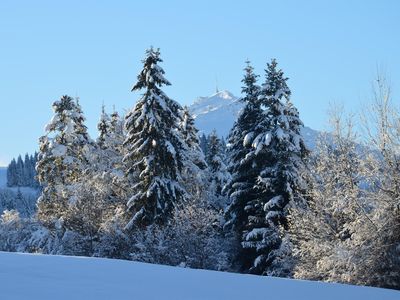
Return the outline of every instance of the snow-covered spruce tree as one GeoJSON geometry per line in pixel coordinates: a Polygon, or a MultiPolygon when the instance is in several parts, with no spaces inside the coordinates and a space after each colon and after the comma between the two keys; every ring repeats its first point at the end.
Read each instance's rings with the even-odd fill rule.
{"type": "Polygon", "coordinates": [[[32,184],[31,179],[34,176],[30,165],[30,158],[28,154],[25,154],[25,156],[23,166],[23,183],[22,181],[23,186],[31,186],[32,184]]]}
{"type": "Polygon", "coordinates": [[[17,186],[23,186],[24,178],[24,164],[21,155],[19,155],[17,159],[16,172],[16,173],[17,183],[16,181],[17,186]]]}
{"type": "Polygon", "coordinates": [[[13,158],[9,165],[8,164],[7,171],[7,186],[10,187],[15,186],[16,178],[16,162],[14,158],[13,158]]]}
{"type": "Polygon", "coordinates": [[[209,184],[210,196],[209,203],[216,209],[221,210],[225,209],[227,204],[227,200],[222,191],[224,187],[230,179],[230,175],[224,162],[224,157],[223,146],[221,140],[219,139],[215,130],[214,129],[210,135],[209,134],[207,147],[208,149],[206,159],[208,166],[208,180],[209,184]]]}
{"type": "Polygon", "coordinates": [[[125,138],[123,129],[124,127],[124,123],[117,111],[115,111],[111,114],[110,125],[110,136],[111,140],[109,143],[111,148],[112,148],[117,151],[122,153],[122,144],[125,138]]]}
{"type": "Polygon", "coordinates": [[[99,122],[97,126],[99,134],[97,140],[97,144],[103,154],[107,156],[101,160],[107,159],[103,163],[104,167],[108,170],[113,168],[113,164],[118,163],[116,164],[121,165],[122,159],[123,147],[123,143],[125,138],[123,130],[123,122],[120,117],[118,113],[114,111],[111,115],[111,118],[105,111],[104,105],[102,111],[99,122]]]}
{"type": "Polygon", "coordinates": [[[79,101],[79,96],[75,100],[75,105],[72,114],[72,119],[74,123],[74,129],[73,134],[75,137],[71,145],[75,154],[76,154],[78,158],[81,163],[81,168],[80,166],[81,171],[85,171],[88,167],[89,163],[92,163],[92,156],[96,147],[95,143],[90,137],[87,131],[87,127],[85,124],[86,119],[85,118],[81,107],[79,101]]]}
{"type": "Polygon", "coordinates": [[[87,160],[86,156],[89,139],[83,123],[84,118],[79,108],[71,97],[67,96],[62,96],[60,100],[53,103],[53,108],[55,115],[45,129],[47,134],[40,138],[40,150],[36,167],[38,179],[43,188],[42,193],[38,200],[38,218],[47,226],[54,227],[56,222],[62,217],[67,207],[74,190],[74,184],[78,182],[87,167],[87,160]]]}
{"type": "Polygon", "coordinates": [[[112,169],[113,182],[115,182],[114,186],[121,189],[120,190],[121,193],[123,189],[126,193],[127,187],[123,188],[122,186],[128,184],[124,172],[125,168],[122,162],[124,155],[124,150],[123,143],[125,139],[124,124],[124,120],[119,116],[118,112],[114,111],[111,115],[110,124],[110,132],[106,143],[108,150],[112,153],[111,157],[112,157],[111,161],[112,169]]]}
{"type": "Polygon", "coordinates": [[[36,188],[40,188],[40,185],[37,178],[36,165],[36,164],[38,160],[38,153],[35,151],[34,155],[31,156],[31,160],[30,162],[33,176],[32,181],[32,187],[38,189],[36,188]]]}
{"type": "Polygon", "coordinates": [[[186,143],[191,153],[191,159],[196,166],[200,169],[206,168],[206,164],[205,160],[204,155],[200,146],[200,142],[198,136],[198,130],[195,126],[194,119],[191,115],[187,107],[185,106],[182,113],[182,120],[179,127],[184,140],[186,143]]]}
{"type": "Polygon", "coordinates": [[[287,79],[282,70],[277,68],[277,63],[274,58],[267,66],[266,73],[266,80],[260,92],[259,100],[263,110],[263,116],[254,133],[252,144],[254,155],[264,162],[256,184],[256,189],[262,191],[258,209],[263,209],[265,217],[265,227],[255,229],[249,232],[245,238],[244,247],[255,248],[258,256],[254,262],[253,272],[266,275],[283,276],[288,276],[291,271],[290,245],[287,236],[287,216],[289,204],[293,202],[304,202],[303,196],[306,186],[303,174],[305,170],[305,160],[308,153],[300,133],[302,125],[297,110],[290,101],[291,92],[286,83],[287,79]]]}
{"type": "Polygon", "coordinates": [[[97,125],[97,127],[99,134],[97,141],[98,146],[102,149],[104,149],[105,145],[105,142],[109,134],[110,128],[110,119],[108,115],[105,111],[105,107],[103,104],[102,109],[102,110],[99,122],[97,125]]]}
{"type": "Polygon", "coordinates": [[[203,133],[200,137],[200,147],[202,150],[205,156],[207,153],[207,138],[205,134],[203,133]]]}
{"type": "Polygon", "coordinates": [[[127,203],[128,208],[132,213],[132,217],[127,226],[128,229],[136,225],[145,226],[154,223],[165,223],[174,208],[179,205],[185,200],[186,192],[181,185],[180,173],[183,167],[182,159],[184,156],[182,151],[185,147],[185,143],[177,129],[180,118],[179,113],[182,108],[178,103],[168,97],[160,88],[164,85],[170,85],[169,81],[164,78],[164,71],[158,64],[161,60],[159,50],[151,48],[146,51],[143,69],[138,76],[138,79],[131,91],[144,89],[144,93],[135,106],[125,117],[127,136],[124,143],[126,154],[123,160],[127,167],[127,172],[131,179],[134,194],[127,203]]]}
{"type": "Polygon", "coordinates": [[[128,183],[124,174],[125,167],[122,162],[124,154],[124,150],[123,143],[125,139],[125,136],[123,128],[123,121],[115,110],[111,115],[108,125],[108,131],[104,138],[104,142],[101,159],[104,169],[102,175],[103,179],[107,180],[111,183],[109,188],[114,191],[114,194],[122,199],[129,188],[128,187],[128,183]]]}
{"type": "MultiPolygon", "coordinates": [[[[108,172],[112,172],[115,167],[114,165],[117,161],[122,162],[122,158],[120,152],[116,150],[116,141],[114,141],[115,129],[112,124],[109,115],[105,112],[105,108],[103,104],[99,122],[97,125],[98,132],[99,134],[97,140],[97,149],[96,154],[97,158],[97,162],[94,167],[96,173],[101,175],[108,172]]],[[[124,142],[120,138],[118,142],[124,142]]]]}
{"type": "Polygon", "coordinates": [[[186,151],[184,151],[185,156],[184,161],[184,167],[182,171],[182,176],[183,184],[187,192],[193,195],[199,192],[200,187],[205,184],[206,176],[205,168],[207,168],[207,164],[205,160],[204,154],[200,146],[198,135],[198,131],[194,124],[194,120],[189,111],[187,107],[185,106],[182,112],[182,119],[179,125],[179,130],[182,135],[184,142],[185,140],[186,151]]]}
{"type": "Polygon", "coordinates": [[[243,83],[242,92],[243,96],[240,100],[246,104],[230,132],[228,139],[228,153],[229,163],[228,168],[232,177],[225,189],[229,197],[230,205],[227,207],[225,216],[226,220],[225,228],[228,232],[231,228],[240,244],[239,249],[236,259],[236,263],[242,272],[249,272],[253,265],[254,260],[256,256],[255,250],[247,247],[243,247],[243,243],[248,232],[264,223],[263,211],[260,211],[261,204],[257,204],[259,201],[259,191],[255,189],[256,183],[261,167],[264,162],[258,161],[251,146],[254,132],[262,116],[262,111],[258,100],[258,96],[260,88],[257,84],[257,75],[254,74],[253,68],[247,60],[247,65],[245,69],[245,75],[242,81],[243,83]]]}
{"type": "MultiPolygon", "coordinates": [[[[290,93],[282,70],[278,70],[276,61],[272,60],[267,66],[265,83],[260,91],[252,97],[255,109],[249,126],[244,130],[236,129],[238,133],[230,135],[242,136],[243,147],[236,141],[236,150],[231,155],[231,165],[233,160],[240,161],[238,169],[233,171],[233,179],[229,186],[232,203],[228,209],[228,213],[232,216],[228,223],[238,222],[238,215],[241,219],[242,253],[239,257],[242,271],[266,275],[287,276],[290,272],[290,245],[283,233],[287,226],[286,218],[288,205],[291,201],[300,201],[302,191],[305,187],[301,176],[304,166],[303,162],[307,153],[304,143],[300,134],[302,123],[298,117],[297,111],[289,101],[290,93]],[[246,180],[234,182],[243,176],[246,180]]],[[[239,128],[239,122],[246,110],[246,108],[234,128],[239,128]]],[[[251,83],[255,79],[248,79],[244,81],[251,83]]],[[[235,144],[229,141],[231,150],[235,144]]],[[[248,91],[252,85],[248,84],[248,91]]],[[[235,141],[231,136],[230,140],[235,141]]]]}

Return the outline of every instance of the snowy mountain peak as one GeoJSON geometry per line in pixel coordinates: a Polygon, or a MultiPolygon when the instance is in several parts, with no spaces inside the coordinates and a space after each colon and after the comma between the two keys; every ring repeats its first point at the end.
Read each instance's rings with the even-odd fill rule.
{"type": "MultiPolygon", "coordinates": [[[[200,97],[195,100],[193,104],[188,107],[195,120],[196,125],[202,135],[202,133],[207,135],[211,133],[211,131],[215,129],[220,136],[226,137],[232,127],[244,105],[239,99],[230,92],[226,90],[222,90],[208,97],[200,97]]],[[[305,141],[309,148],[314,149],[319,132],[308,127],[304,127],[302,133],[305,141]]]]}
{"type": "Polygon", "coordinates": [[[201,133],[209,134],[215,128],[220,135],[227,136],[228,133],[243,106],[239,99],[230,92],[226,90],[222,90],[208,97],[199,97],[189,108],[201,133]]]}
{"type": "Polygon", "coordinates": [[[228,91],[224,90],[216,93],[208,97],[199,97],[189,108],[194,117],[194,118],[198,118],[201,114],[207,114],[213,111],[218,111],[225,108],[232,106],[238,106],[230,110],[233,114],[236,119],[236,112],[241,110],[242,106],[238,101],[238,98],[228,91]]]}
{"type": "Polygon", "coordinates": [[[236,98],[232,93],[227,90],[221,90],[223,91],[219,91],[209,96],[205,97],[199,97],[199,98],[195,100],[194,105],[199,104],[203,104],[207,102],[213,101],[224,100],[232,101],[237,100],[237,96],[236,98]]]}
{"type": "Polygon", "coordinates": [[[236,97],[230,92],[226,90],[221,90],[223,91],[218,91],[218,92],[210,96],[210,98],[212,98],[216,97],[229,100],[236,99],[238,98],[236,97]]]}

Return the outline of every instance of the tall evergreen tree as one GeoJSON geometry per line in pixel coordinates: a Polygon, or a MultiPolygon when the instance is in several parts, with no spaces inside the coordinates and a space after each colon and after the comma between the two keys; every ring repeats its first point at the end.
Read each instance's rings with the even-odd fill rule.
{"type": "Polygon", "coordinates": [[[79,101],[79,97],[76,97],[72,107],[72,113],[71,115],[74,126],[73,127],[73,133],[74,139],[72,140],[71,147],[72,151],[74,152],[78,159],[80,172],[84,172],[88,169],[90,164],[94,158],[95,143],[90,137],[85,124],[86,120],[79,101]]]}
{"type": "Polygon", "coordinates": [[[200,144],[198,136],[198,131],[194,124],[194,120],[189,111],[187,107],[184,107],[182,114],[182,119],[179,125],[179,130],[182,135],[183,140],[186,148],[184,152],[184,167],[182,171],[182,179],[186,190],[192,194],[199,192],[199,189],[202,189],[205,182],[205,170],[207,167],[203,151],[200,147],[200,144]]]}
{"type": "Polygon", "coordinates": [[[111,115],[110,124],[109,134],[107,139],[106,144],[108,148],[113,154],[113,160],[112,164],[114,169],[122,170],[122,159],[124,154],[123,143],[125,139],[125,134],[123,129],[124,125],[123,119],[119,116],[118,112],[114,111],[111,115]]]}
{"type": "Polygon", "coordinates": [[[24,164],[21,155],[19,155],[17,159],[16,168],[16,184],[19,188],[20,187],[24,185],[24,164]]]}
{"type": "Polygon", "coordinates": [[[104,105],[102,111],[99,122],[97,126],[99,133],[97,141],[98,146],[103,150],[108,150],[110,156],[117,155],[117,156],[122,154],[122,145],[125,138],[123,130],[123,122],[120,117],[118,113],[115,111],[111,114],[111,118],[105,111],[104,105]]]}
{"type": "Polygon", "coordinates": [[[282,242],[287,226],[287,220],[288,204],[292,201],[300,201],[305,187],[305,183],[301,174],[304,170],[304,161],[307,155],[307,150],[299,131],[303,125],[296,110],[290,100],[291,92],[286,83],[287,79],[284,75],[283,71],[277,68],[277,63],[274,59],[267,65],[266,76],[266,81],[261,90],[259,99],[263,109],[263,117],[259,123],[252,143],[254,154],[265,162],[257,180],[256,187],[260,192],[260,205],[257,209],[264,211],[265,224],[259,229],[249,232],[246,238],[248,242],[247,246],[255,248],[258,255],[254,263],[254,272],[262,274],[284,276],[291,273],[289,245],[282,242]]]}
{"type": "Polygon", "coordinates": [[[102,111],[99,122],[97,126],[99,132],[99,136],[98,137],[97,142],[100,148],[104,148],[105,146],[105,142],[109,134],[110,128],[110,119],[108,115],[105,111],[105,107],[103,104],[102,109],[102,111]]]}
{"type": "Polygon", "coordinates": [[[230,179],[230,175],[224,162],[225,158],[224,156],[224,152],[221,140],[219,139],[215,130],[209,135],[207,148],[208,148],[206,159],[208,165],[209,177],[209,190],[211,190],[212,196],[212,204],[215,208],[220,209],[225,209],[227,202],[222,192],[223,188],[230,179]]]}
{"type": "Polygon", "coordinates": [[[110,131],[112,135],[114,140],[116,140],[116,142],[121,142],[124,137],[124,133],[123,128],[124,126],[123,121],[119,115],[118,112],[114,111],[111,115],[110,126],[110,131]]]}
{"type": "Polygon", "coordinates": [[[105,111],[103,106],[102,112],[98,126],[99,134],[97,141],[98,148],[96,150],[96,162],[92,164],[92,168],[97,175],[100,176],[103,183],[107,183],[107,189],[109,190],[110,198],[116,198],[120,199],[124,197],[120,193],[126,190],[127,181],[124,175],[124,168],[122,163],[123,155],[123,142],[124,140],[123,123],[117,112],[112,112],[111,119],[105,111]]]}
{"type": "Polygon", "coordinates": [[[200,137],[200,139],[199,144],[200,142],[200,147],[202,150],[205,156],[207,155],[207,138],[205,134],[203,133],[200,137]]]}
{"type": "Polygon", "coordinates": [[[38,216],[47,226],[54,226],[56,221],[60,219],[67,206],[74,189],[73,184],[78,182],[86,168],[87,160],[86,156],[87,148],[87,144],[90,140],[83,122],[84,118],[79,106],[77,106],[72,98],[68,96],[62,96],[60,100],[53,102],[53,108],[55,115],[46,127],[46,134],[40,138],[40,151],[36,168],[39,182],[43,187],[42,193],[38,200],[38,216]]]}
{"type": "Polygon", "coordinates": [[[300,135],[302,124],[298,116],[298,112],[290,101],[290,91],[288,87],[282,70],[278,70],[276,60],[267,65],[266,76],[266,81],[261,90],[255,85],[256,79],[250,66],[246,67],[245,86],[243,90],[247,99],[247,104],[231,132],[229,139],[230,165],[233,177],[227,189],[230,196],[231,203],[227,211],[228,221],[226,225],[232,225],[241,240],[241,251],[238,258],[242,271],[266,275],[287,275],[290,271],[290,246],[284,237],[284,232],[287,228],[287,218],[288,205],[290,201],[300,201],[301,193],[305,186],[301,176],[304,166],[303,162],[307,154],[303,139],[300,135]]]}
{"type": "Polygon", "coordinates": [[[7,171],[7,185],[8,187],[12,187],[17,185],[16,178],[17,174],[16,173],[16,161],[14,157],[8,166],[7,171]]]}
{"type": "Polygon", "coordinates": [[[243,97],[240,100],[246,104],[230,132],[228,139],[229,170],[232,177],[226,188],[230,203],[226,211],[226,220],[225,229],[231,228],[236,233],[238,242],[240,241],[240,250],[237,256],[237,261],[242,272],[250,272],[253,266],[254,260],[256,256],[256,251],[253,247],[248,247],[247,235],[254,229],[258,228],[264,223],[264,219],[260,202],[259,195],[260,191],[256,188],[257,179],[262,166],[265,162],[261,161],[255,154],[252,147],[252,142],[254,137],[254,133],[262,116],[262,111],[258,98],[260,88],[257,84],[257,77],[249,61],[246,61],[245,75],[242,81],[243,85],[242,90],[243,97]]]}
{"type": "Polygon", "coordinates": [[[180,118],[179,113],[182,108],[178,103],[168,97],[160,88],[164,85],[170,85],[169,81],[164,78],[164,70],[157,64],[162,62],[159,50],[151,48],[146,51],[143,69],[138,76],[138,80],[133,86],[132,91],[145,89],[144,93],[135,106],[126,116],[126,125],[127,136],[124,143],[127,153],[123,159],[128,168],[127,172],[131,177],[135,194],[129,199],[127,206],[133,214],[126,228],[131,228],[136,225],[145,226],[154,222],[163,223],[168,219],[174,207],[179,205],[186,198],[186,192],[180,183],[181,179],[180,173],[183,167],[183,155],[182,150],[186,147],[177,128],[180,118]]]}
{"type": "Polygon", "coordinates": [[[23,164],[23,186],[30,186],[34,183],[30,180],[32,179],[34,175],[32,172],[31,166],[30,163],[30,158],[28,154],[26,153],[23,164]]]}
{"type": "Polygon", "coordinates": [[[40,186],[39,181],[38,183],[36,168],[36,164],[38,160],[38,154],[35,150],[35,152],[31,157],[30,163],[33,174],[33,182],[32,187],[35,188],[39,188],[40,186]]]}
{"type": "Polygon", "coordinates": [[[201,169],[204,169],[206,166],[204,158],[204,154],[200,146],[200,142],[198,136],[198,130],[195,126],[194,119],[190,113],[188,108],[185,106],[182,112],[182,120],[179,127],[181,133],[185,142],[189,149],[196,157],[191,158],[196,165],[201,169]]]}

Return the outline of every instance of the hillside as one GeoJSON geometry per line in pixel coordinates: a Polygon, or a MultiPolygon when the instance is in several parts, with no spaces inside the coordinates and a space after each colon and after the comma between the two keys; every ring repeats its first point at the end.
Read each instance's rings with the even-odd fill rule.
{"type": "MultiPolygon", "coordinates": [[[[200,97],[195,100],[193,104],[189,106],[190,111],[195,119],[196,126],[200,131],[200,133],[208,134],[215,129],[219,135],[226,137],[228,134],[243,107],[243,103],[238,100],[240,99],[228,91],[224,90],[216,93],[208,97],[200,97]]],[[[319,132],[308,127],[304,127],[302,134],[306,143],[310,148],[314,148],[319,132]]]]}
{"type": "Polygon", "coordinates": [[[0,252],[0,265],[1,299],[12,300],[39,299],[77,300],[82,299],[88,300],[131,299],[164,299],[179,300],[202,299],[206,300],[221,299],[274,299],[281,300],[290,299],[303,300],[322,299],[326,300],[341,299],[384,300],[399,299],[400,295],[398,291],[374,288],[285,279],[199,270],[187,269],[117,260],[92,258],[39,255],[0,252]]]}

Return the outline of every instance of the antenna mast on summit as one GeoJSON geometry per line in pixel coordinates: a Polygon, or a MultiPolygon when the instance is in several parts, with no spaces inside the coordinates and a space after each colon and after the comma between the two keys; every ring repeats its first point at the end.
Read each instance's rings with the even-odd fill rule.
{"type": "Polygon", "coordinates": [[[218,79],[216,75],[216,93],[219,93],[218,84],[218,79]]]}
{"type": "Polygon", "coordinates": [[[79,106],[80,97],[79,97],[77,92],[76,91],[75,101],[76,99],[76,104],[79,106]]]}

